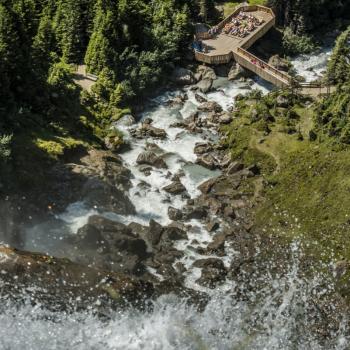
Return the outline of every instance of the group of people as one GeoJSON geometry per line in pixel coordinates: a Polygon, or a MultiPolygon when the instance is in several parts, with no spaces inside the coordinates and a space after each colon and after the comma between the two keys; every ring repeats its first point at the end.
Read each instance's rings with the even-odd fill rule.
{"type": "Polygon", "coordinates": [[[256,28],[264,23],[264,21],[257,18],[250,14],[244,13],[245,12],[240,12],[236,17],[232,18],[231,22],[227,23],[222,31],[226,34],[236,36],[242,38],[246,37],[247,36],[256,29],[256,28]]]}
{"type": "Polygon", "coordinates": [[[195,39],[193,42],[192,47],[195,51],[200,52],[206,53],[208,52],[208,48],[207,47],[203,42],[204,41],[195,39]]]}

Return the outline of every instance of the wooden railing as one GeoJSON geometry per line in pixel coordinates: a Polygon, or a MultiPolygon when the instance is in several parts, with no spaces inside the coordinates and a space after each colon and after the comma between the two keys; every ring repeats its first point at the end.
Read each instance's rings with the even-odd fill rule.
{"type": "Polygon", "coordinates": [[[237,63],[246,68],[252,71],[266,80],[272,83],[277,86],[281,87],[285,87],[291,84],[292,79],[289,75],[285,73],[280,71],[247,51],[241,48],[237,48],[235,55],[235,59],[237,63]]]}
{"type": "Polygon", "coordinates": [[[209,33],[210,32],[198,32],[197,34],[196,32],[196,36],[195,34],[197,40],[206,40],[211,39],[215,36],[214,35],[209,33]]]}

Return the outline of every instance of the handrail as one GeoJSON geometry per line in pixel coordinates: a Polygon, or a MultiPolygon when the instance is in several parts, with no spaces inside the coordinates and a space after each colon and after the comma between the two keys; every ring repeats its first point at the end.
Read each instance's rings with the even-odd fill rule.
{"type": "Polygon", "coordinates": [[[275,68],[271,65],[260,59],[259,58],[240,47],[237,48],[237,53],[242,54],[240,55],[245,56],[251,60],[254,60],[262,64],[266,68],[270,71],[272,71],[274,74],[283,79],[289,83],[291,82],[291,76],[290,76],[287,74],[282,72],[275,68]]]}

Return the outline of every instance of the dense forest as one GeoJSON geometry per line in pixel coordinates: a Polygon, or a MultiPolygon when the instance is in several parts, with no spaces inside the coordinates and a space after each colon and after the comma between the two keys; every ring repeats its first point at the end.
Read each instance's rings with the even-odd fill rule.
{"type": "MultiPolygon", "coordinates": [[[[0,157],[3,175],[11,155],[16,159],[16,149],[20,149],[29,140],[32,146],[38,146],[54,156],[60,155],[65,147],[73,147],[83,141],[100,143],[107,135],[110,123],[129,110],[129,105],[137,106],[142,96],[162,85],[176,64],[180,62],[188,50],[192,35],[192,23],[206,19],[215,13],[213,0],[188,1],[182,0],[74,0],[0,0],[0,98],[0,157]],[[99,79],[91,95],[83,91],[74,83],[72,74],[77,64],[85,64],[89,72],[97,74],[99,79]]],[[[350,1],[306,1],[270,0],[268,4],[275,8],[280,24],[285,26],[291,53],[313,47],[308,38],[303,36],[322,27],[331,20],[340,18],[339,14],[350,13],[350,1]]],[[[121,141],[116,136],[116,143],[121,141]]]]}
{"type": "Polygon", "coordinates": [[[97,0],[63,0],[57,1],[13,0],[9,1],[1,0],[0,5],[0,70],[1,74],[0,89],[0,151],[2,163],[9,159],[12,146],[25,140],[20,135],[25,130],[26,137],[30,137],[32,142],[47,148],[52,154],[59,153],[64,143],[74,144],[74,138],[83,139],[83,134],[96,139],[103,137],[105,132],[104,128],[130,100],[140,96],[156,85],[181,57],[189,42],[191,33],[190,20],[201,13],[201,3],[188,5],[182,0],[127,1],[97,0]],[[89,71],[100,76],[93,95],[83,94],[71,78],[76,64],[86,64],[89,71]],[[50,134],[61,138],[59,142],[44,142],[52,138],[50,134]],[[67,134],[73,138],[66,139],[67,134]],[[44,132],[44,137],[38,137],[44,132]]]}

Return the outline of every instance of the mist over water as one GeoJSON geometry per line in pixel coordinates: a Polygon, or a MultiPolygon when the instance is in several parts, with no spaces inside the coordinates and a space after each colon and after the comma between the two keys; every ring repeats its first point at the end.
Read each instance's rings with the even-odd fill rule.
{"type": "MultiPolygon", "coordinates": [[[[176,349],[192,350],[285,349],[347,349],[349,341],[345,330],[335,331],[330,339],[318,338],[319,331],[315,329],[313,320],[324,317],[315,303],[315,297],[320,298],[332,289],[332,285],[325,283],[324,276],[316,275],[311,279],[302,276],[299,272],[299,245],[295,244],[290,247],[293,257],[284,274],[276,277],[267,273],[252,280],[250,288],[230,282],[210,292],[210,301],[204,310],[199,311],[193,306],[189,306],[186,301],[172,295],[162,297],[153,302],[153,307],[148,311],[139,311],[132,308],[110,314],[102,320],[91,312],[62,313],[52,313],[38,306],[33,307],[28,299],[27,305],[17,306],[3,298],[0,308],[0,350],[94,349],[98,350],[141,349],[151,350],[176,349]]],[[[160,189],[172,182],[167,175],[168,170],[173,174],[182,169],[186,174],[181,180],[192,198],[198,195],[197,185],[210,178],[219,175],[219,171],[210,171],[195,164],[196,157],[192,150],[197,142],[217,141],[218,135],[206,131],[201,134],[190,134],[182,129],[170,128],[171,123],[187,118],[199,105],[191,91],[187,91],[189,98],[183,106],[170,108],[164,103],[180,91],[168,92],[152,101],[152,105],[141,118],[153,118],[153,125],[166,130],[169,137],[165,140],[147,140],[156,143],[166,154],[167,170],[155,170],[147,178],[136,165],[137,156],[145,149],[146,140],[132,140],[131,149],[122,154],[123,161],[134,175],[129,195],[136,208],[137,215],[122,216],[111,213],[99,212],[98,208],[87,208],[84,203],[72,203],[65,212],[50,222],[41,224],[30,229],[27,234],[26,249],[60,255],[60,235],[74,235],[80,227],[86,224],[90,216],[97,214],[125,223],[136,222],[147,225],[152,218],[164,225],[170,222],[167,212],[169,205],[180,209],[187,201],[177,196],[170,196],[160,189]],[[141,182],[147,182],[147,188],[139,188],[141,182]]],[[[220,91],[211,92],[206,97],[221,104],[225,110],[233,106],[233,97],[240,93],[245,93],[253,88],[268,92],[272,87],[258,79],[251,83],[233,82],[220,78],[214,84],[220,91]]],[[[321,55],[302,57],[292,60],[298,73],[311,82],[324,67],[330,52],[326,51],[321,55]]],[[[180,241],[177,248],[186,252],[182,262],[189,268],[195,257],[194,252],[187,249],[189,242],[180,241]]],[[[200,229],[200,236],[195,236],[199,243],[211,241],[211,235],[197,222],[192,222],[200,229]]],[[[202,289],[194,284],[199,271],[194,269],[187,275],[186,286],[196,289],[202,289]]],[[[222,259],[228,267],[235,258],[235,251],[227,251],[227,256],[222,259]]],[[[346,325],[346,319],[339,315],[339,323],[346,325]]],[[[128,128],[121,129],[129,139],[128,128]]],[[[192,237],[189,232],[189,241],[192,237]]]]}

